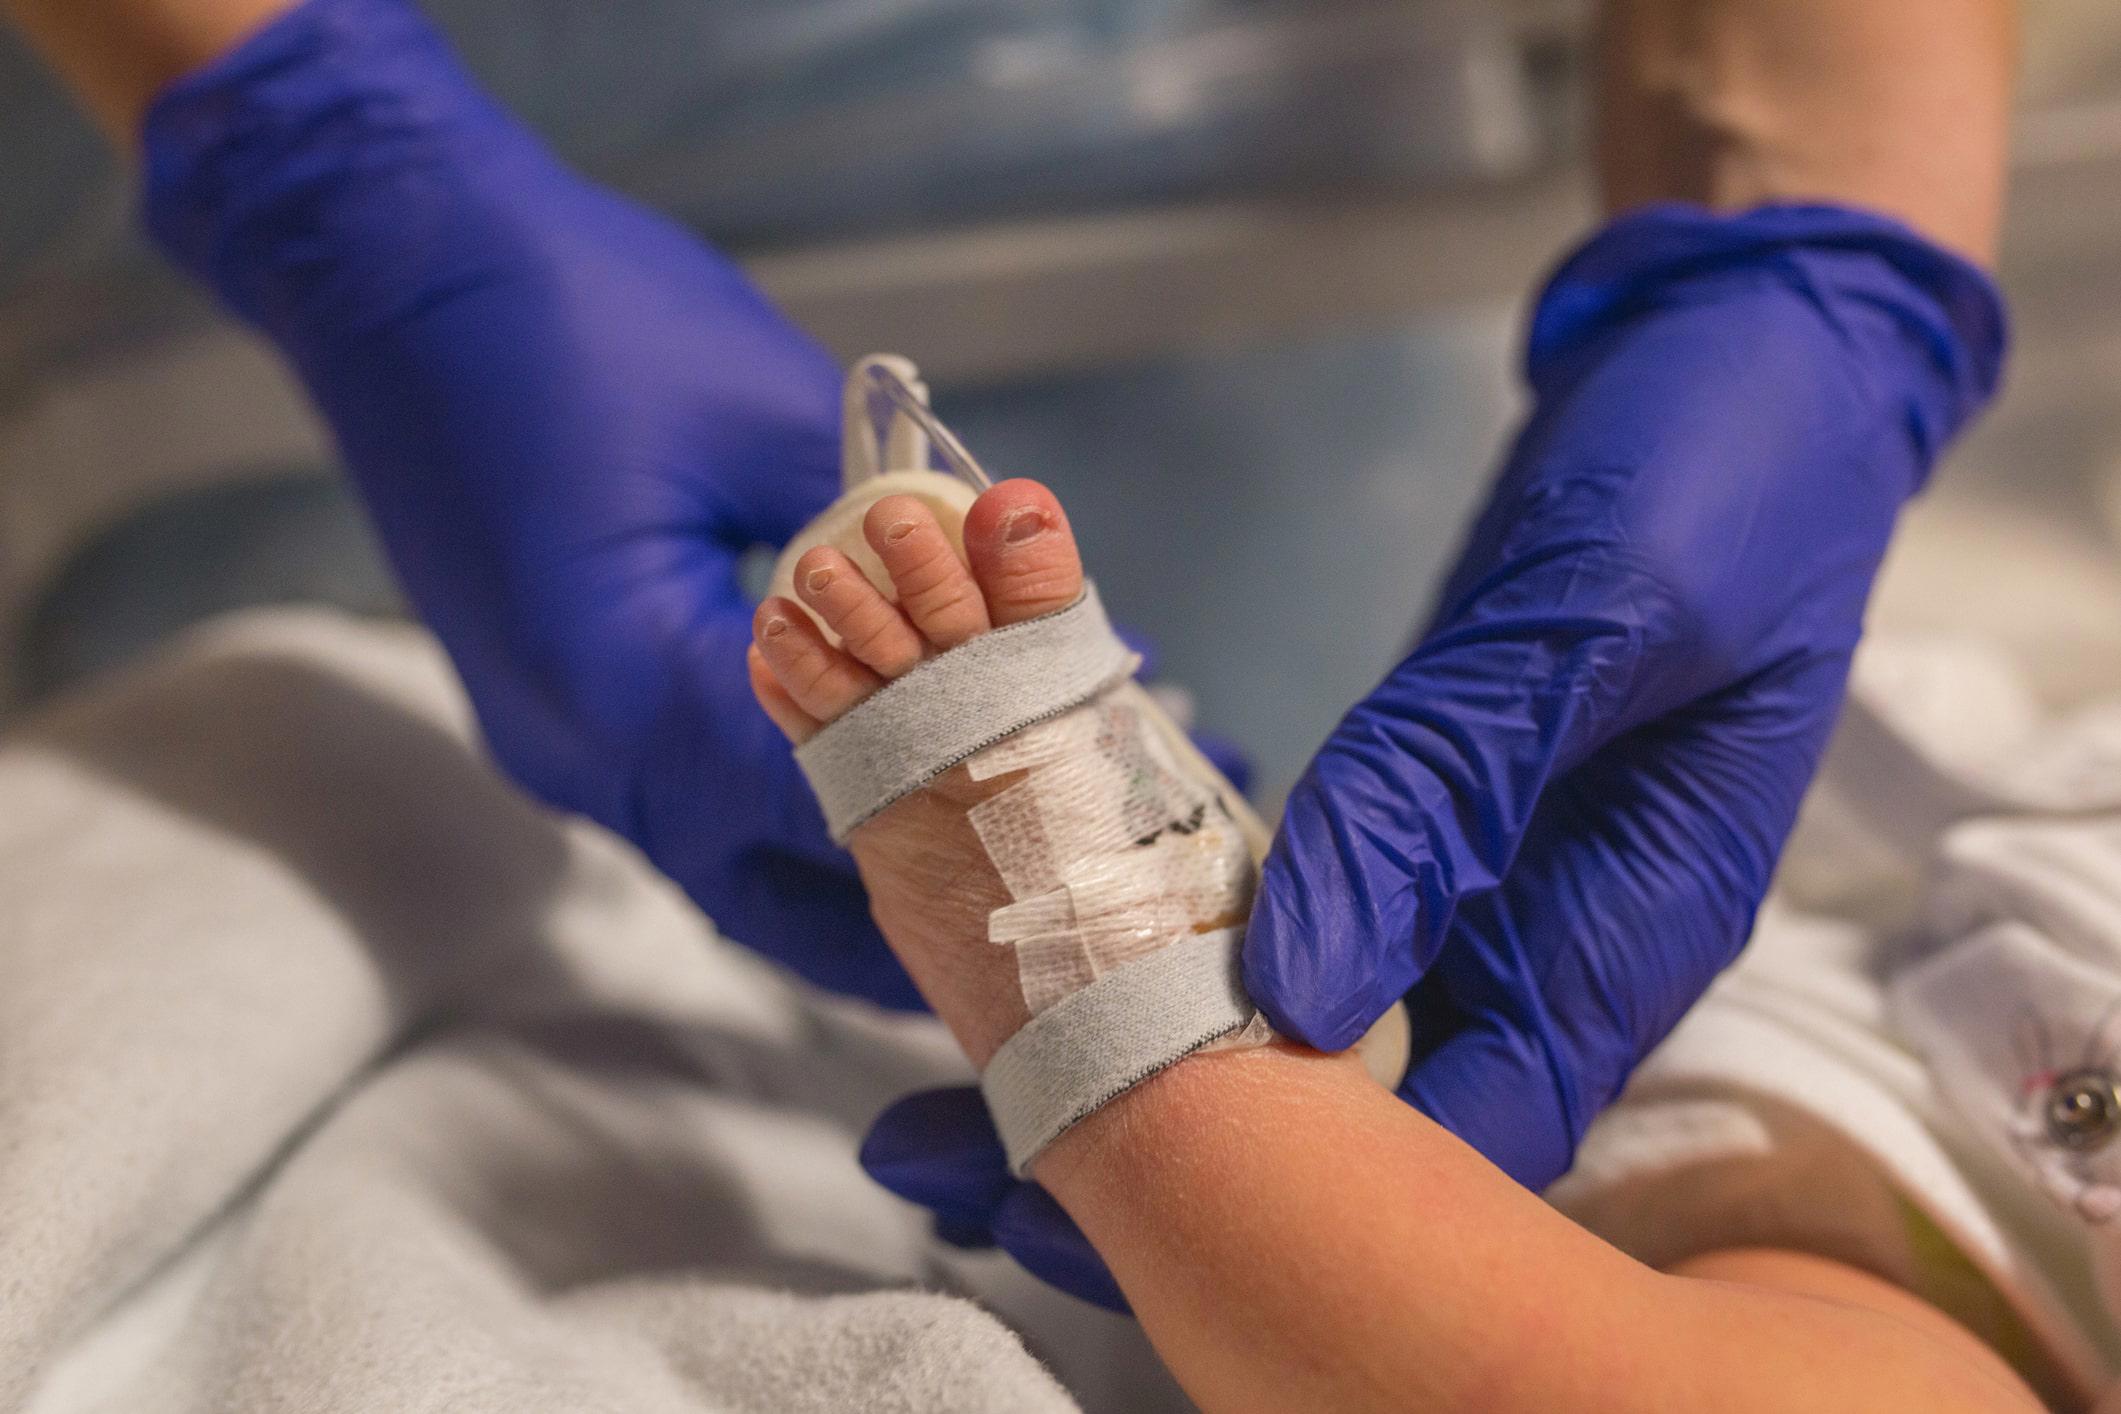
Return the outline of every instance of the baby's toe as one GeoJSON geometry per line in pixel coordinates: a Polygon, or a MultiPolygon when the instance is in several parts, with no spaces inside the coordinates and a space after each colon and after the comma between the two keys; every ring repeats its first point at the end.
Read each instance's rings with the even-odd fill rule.
{"type": "Polygon", "coordinates": [[[1004,626],[1055,612],[1072,604],[1082,594],[1083,574],[1078,548],[1065,515],[1053,493],[1037,481],[1015,479],[998,484],[983,494],[968,512],[964,527],[966,552],[993,625],[1004,626]]]}
{"type": "Polygon", "coordinates": [[[990,626],[983,597],[967,566],[926,505],[912,496],[896,495],[881,498],[866,514],[863,533],[891,576],[904,615],[935,648],[947,650],[984,631],[990,626]]]}
{"type": "Polygon", "coordinates": [[[828,644],[819,629],[799,605],[780,597],[770,597],[759,606],[754,619],[754,641],[767,668],[796,708],[822,724],[834,720],[879,688],[883,680],[866,666],[828,644]]]}
{"type": "Polygon", "coordinates": [[[892,604],[845,554],[829,546],[818,546],[799,557],[793,570],[797,595],[824,620],[827,627],[841,639],[842,650],[887,679],[901,676],[919,663],[923,654],[923,639],[896,605],[892,604]]]}
{"type": "Polygon", "coordinates": [[[755,643],[747,650],[747,666],[755,699],[780,731],[794,744],[801,745],[821,730],[821,724],[798,706],[774,676],[759,647],[755,643]]]}

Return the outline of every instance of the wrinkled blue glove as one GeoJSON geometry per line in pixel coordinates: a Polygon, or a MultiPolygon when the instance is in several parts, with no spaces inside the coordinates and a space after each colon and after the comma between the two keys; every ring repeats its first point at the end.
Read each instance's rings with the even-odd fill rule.
{"type": "MultiPolygon", "coordinates": [[[[1415,1019],[1415,1062],[1401,1093],[1529,1187],[1564,1173],[1584,1128],[1741,947],[1837,715],[1870,588],[1898,515],[1951,437],[1993,393],[2005,345],[2000,297],[1986,275],[1889,220],[1841,208],[1776,206],[1733,217],[1662,206],[1616,220],[1560,268],[1535,311],[1527,356],[1535,405],[1419,646],[1336,730],[1290,798],[1245,943],[1246,986],[1279,1030],[1327,1051],[1344,1048],[1404,996],[1415,1019]]],[[[920,1095],[886,1113],[866,1145],[865,1163],[885,1186],[936,1208],[959,1237],[993,1236],[1037,1273],[1108,1305],[1118,1294],[1088,1248],[1045,1196],[1008,1180],[973,1091],[920,1095]]]]}
{"type": "Polygon", "coordinates": [[[454,658],[496,758],[528,790],[630,837],[732,934],[825,986],[907,1006],[917,997],[871,923],[851,861],[832,844],[787,746],[753,701],[744,664],[751,611],[736,570],[747,546],[780,544],[838,492],[839,371],[831,357],[771,309],[735,267],[676,226],[579,179],[479,91],[441,38],[406,0],[311,0],[161,96],[144,122],[147,223],[166,252],[280,346],[329,420],[404,586],[454,658]]]}

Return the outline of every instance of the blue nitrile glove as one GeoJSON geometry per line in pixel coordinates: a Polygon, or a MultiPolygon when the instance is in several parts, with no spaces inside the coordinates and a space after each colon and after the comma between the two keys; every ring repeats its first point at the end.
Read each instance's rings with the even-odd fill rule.
{"type": "MultiPolygon", "coordinates": [[[[1836,717],[1871,584],[1902,504],[1997,383],[2004,343],[2001,300],[1986,275],[1889,220],[1841,208],[1776,207],[1728,217],[1664,206],[1616,220],[1558,271],[1535,312],[1527,357],[1535,404],[1420,645],[1336,730],[1290,799],[1246,940],[1246,985],[1279,1030],[1326,1050],[1343,1049],[1404,995],[1415,1016],[1415,1064],[1401,1093],[1530,1187],[1565,1172],[1582,1130],[1741,947],[1836,717]]],[[[948,1211],[958,1233],[982,1222],[1029,1267],[1099,1300],[1112,1290],[1074,1230],[1035,1211],[966,1134],[980,1123],[976,1091],[894,1106],[873,1131],[864,1160],[886,1187],[948,1211]]]]}
{"type": "Polygon", "coordinates": [[[849,859],[830,842],[788,747],[753,701],[744,664],[751,609],[737,582],[739,553],[783,541],[838,492],[839,371],[831,357],[767,305],[736,268],[675,225],[581,180],[478,90],[445,43],[407,0],[311,0],[161,96],[144,123],[148,223],[166,252],[280,346],[329,420],[405,587],[457,663],[495,756],[530,791],[627,835],[734,935],[823,985],[902,1005],[917,998],[873,927],[849,859]]]}

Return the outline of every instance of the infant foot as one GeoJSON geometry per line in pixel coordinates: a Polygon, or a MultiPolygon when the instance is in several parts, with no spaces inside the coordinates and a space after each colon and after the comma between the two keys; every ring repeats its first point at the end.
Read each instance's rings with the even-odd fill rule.
{"type": "MultiPolygon", "coordinates": [[[[963,524],[963,557],[927,505],[911,496],[887,496],[869,509],[863,534],[890,577],[897,601],[883,594],[845,554],[826,545],[811,549],[796,562],[793,585],[802,604],[771,597],[758,607],[748,665],[759,703],[789,738],[800,745],[893,679],[980,634],[1054,613],[1073,604],[1083,592],[1082,564],[1066,516],[1050,491],[1032,480],[1012,480],[993,486],[972,505],[963,524]]],[[[1007,777],[977,780],[960,765],[855,829],[849,844],[868,890],[875,920],[924,994],[977,1066],[1029,1019],[1012,950],[989,942],[989,916],[1013,900],[967,813],[1011,783],[1007,777]]]]}

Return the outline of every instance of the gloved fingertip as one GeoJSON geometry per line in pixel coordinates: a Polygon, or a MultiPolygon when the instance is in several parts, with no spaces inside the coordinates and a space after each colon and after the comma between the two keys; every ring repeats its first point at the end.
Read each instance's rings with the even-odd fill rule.
{"type": "Polygon", "coordinates": [[[875,1120],[859,1151],[859,1163],[875,1182],[900,1197],[935,1210],[941,1223],[985,1228],[1016,1183],[978,1091],[969,1086],[917,1092],[890,1105],[875,1120]]]}
{"type": "Polygon", "coordinates": [[[1542,1045],[1512,1029],[1486,1022],[1453,1036],[1426,1054],[1410,1070],[1400,1090],[1401,1097],[1460,1138],[1519,1183],[1537,1193],[1569,1170],[1580,1129],[1558,1089],[1555,1071],[1542,1045]]]}
{"type": "Polygon", "coordinates": [[[1320,970],[1314,966],[1291,969],[1275,934],[1261,928],[1256,910],[1242,950],[1242,975],[1246,992],[1277,1032],[1320,1051],[1339,1052],[1353,1045],[1397,998],[1389,993],[1372,1008],[1369,994],[1374,989],[1359,986],[1353,990],[1322,988],[1320,970]]]}
{"type": "Polygon", "coordinates": [[[991,1225],[995,1240],[1024,1268],[1045,1282],[1095,1305],[1120,1314],[1131,1314],[1131,1309],[1105,1263],[1066,1212],[1040,1185],[1020,1182],[1004,1200],[991,1225]]]}

